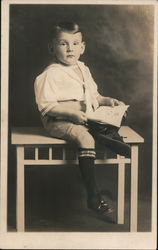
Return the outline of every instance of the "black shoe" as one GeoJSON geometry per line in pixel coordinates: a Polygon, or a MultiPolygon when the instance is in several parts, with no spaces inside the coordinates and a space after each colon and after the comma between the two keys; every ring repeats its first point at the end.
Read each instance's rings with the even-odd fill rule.
{"type": "Polygon", "coordinates": [[[123,141],[123,140],[120,136],[116,130],[115,132],[113,131],[108,133],[108,130],[107,133],[104,134],[100,133],[97,135],[97,139],[103,144],[108,147],[114,152],[117,154],[124,156],[128,158],[132,157],[131,156],[131,147],[123,141]]]}
{"type": "Polygon", "coordinates": [[[88,204],[88,208],[94,211],[95,212],[97,212],[97,214],[102,215],[107,215],[114,212],[114,209],[110,208],[110,206],[103,200],[102,199],[99,203],[98,205],[98,203],[90,202],[88,204]]]}

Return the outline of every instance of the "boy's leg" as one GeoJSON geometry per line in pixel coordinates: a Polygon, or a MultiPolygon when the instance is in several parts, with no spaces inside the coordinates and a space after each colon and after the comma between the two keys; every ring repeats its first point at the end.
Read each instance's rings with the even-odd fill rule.
{"type": "Polygon", "coordinates": [[[123,141],[118,132],[119,128],[118,128],[114,126],[108,126],[91,121],[89,121],[89,131],[98,142],[107,147],[117,154],[123,155],[123,156],[127,157],[131,157],[131,150],[130,146],[123,141]]]}
{"type": "Polygon", "coordinates": [[[100,213],[107,213],[112,212],[112,209],[110,209],[106,202],[102,201],[98,192],[96,185],[94,168],[95,154],[95,143],[94,139],[85,126],[80,125],[76,125],[70,122],[63,121],[57,122],[52,119],[49,120],[44,123],[46,129],[51,136],[69,141],[73,142],[78,146],[79,150],[79,166],[83,180],[84,181],[87,193],[87,197],[88,207],[100,213]]]}
{"type": "Polygon", "coordinates": [[[79,149],[79,166],[84,183],[86,188],[87,194],[87,202],[88,208],[89,208],[100,214],[104,214],[105,215],[108,213],[114,212],[104,200],[102,200],[97,187],[95,177],[95,155],[96,157],[95,148],[95,143],[94,139],[90,133],[89,133],[87,128],[83,126],[75,125],[74,125],[69,132],[70,132],[71,138],[78,145],[79,149]]]}
{"type": "Polygon", "coordinates": [[[100,214],[105,214],[113,212],[113,211],[109,206],[104,200],[102,200],[97,187],[95,177],[95,163],[94,165],[95,157],[95,153],[94,149],[90,148],[91,149],[85,148],[80,148],[79,151],[79,166],[87,192],[87,202],[88,208],[89,208],[95,211],[100,214]]]}
{"type": "Polygon", "coordinates": [[[94,149],[82,148],[80,148],[79,151],[79,166],[84,182],[87,192],[87,200],[89,201],[93,199],[97,202],[99,202],[99,194],[98,189],[96,185],[95,174],[95,168],[94,163],[95,157],[95,153],[94,149]]]}

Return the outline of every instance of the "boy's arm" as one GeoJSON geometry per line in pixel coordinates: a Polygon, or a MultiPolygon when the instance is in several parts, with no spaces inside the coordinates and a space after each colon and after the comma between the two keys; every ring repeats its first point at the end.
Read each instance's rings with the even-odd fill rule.
{"type": "Polygon", "coordinates": [[[124,103],[116,99],[109,97],[105,97],[99,94],[97,97],[97,100],[99,104],[99,106],[111,106],[124,105],[124,103]]]}
{"type": "MultiPolygon", "coordinates": [[[[98,95],[97,100],[99,104],[99,106],[111,106],[113,107],[119,105],[125,105],[125,103],[121,101],[117,101],[119,100],[113,98],[101,96],[99,93],[99,97],[98,95]]],[[[124,115],[125,119],[127,115],[127,110],[124,115]]]]}
{"type": "Polygon", "coordinates": [[[60,104],[54,107],[49,111],[48,112],[47,114],[53,117],[59,117],[67,120],[72,122],[76,124],[85,124],[87,120],[86,114],[85,113],[81,111],[75,110],[72,108],[66,107],[65,108],[63,104],[60,104]]]}

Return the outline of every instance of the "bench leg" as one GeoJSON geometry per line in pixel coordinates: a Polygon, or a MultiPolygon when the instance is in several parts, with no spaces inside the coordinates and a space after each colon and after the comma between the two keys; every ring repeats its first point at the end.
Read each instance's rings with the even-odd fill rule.
{"type": "Polygon", "coordinates": [[[19,232],[23,232],[25,228],[24,223],[25,223],[24,220],[25,213],[24,204],[24,147],[22,146],[17,146],[17,181],[17,187],[16,194],[17,192],[16,201],[16,215],[17,231],[19,232]]]}
{"type": "Polygon", "coordinates": [[[131,151],[132,149],[131,160],[131,197],[130,214],[130,231],[132,232],[136,232],[137,230],[137,211],[138,193],[138,145],[132,145],[131,151]]]}
{"type": "Polygon", "coordinates": [[[120,224],[124,224],[124,210],[125,194],[125,163],[122,163],[121,160],[122,157],[121,156],[117,156],[120,157],[120,163],[118,163],[118,193],[117,210],[117,223],[120,224]]]}

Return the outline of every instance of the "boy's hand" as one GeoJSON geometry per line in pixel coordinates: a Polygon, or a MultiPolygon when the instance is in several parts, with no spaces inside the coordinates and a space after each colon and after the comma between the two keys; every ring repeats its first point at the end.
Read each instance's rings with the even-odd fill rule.
{"type": "Polygon", "coordinates": [[[66,106],[67,105],[62,104],[62,105],[60,104],[56,106],[50,111],[48,113],[50,116],[63,118],[64,121],[65,119],[79,125],[79,124],[82,125],[86,125],[87,119],[86,114],[84,112],[80,111],[77,110],[66,106]]]}
{"type": "Polygon", "coordinates": [[[111,105],[109,106],[116,106],[121,105],[125,105],[123,102],[113,98],[110,98],[110,103],[111,105]]]}
{"type": "MultiPolygon", "coordinates": [[[[120,105],[125,105],[125,103],[121,101],[116,100],[118,99],[110,98],[111,100],[111,105],[112,107],[120,105]]],[[[127,116],[127,112],[126,110],[123,116],[125,119],[127,116]]]]}
{"type": "Polygon", "coordinates": [[[70,120],[76,124],[81,125],[82,125],[86,124],[87,118],[85,113],[81,111],[75,111],[75,112],[71,114],[70,119],[70,120]]]}
{"type": "Polygon", "coordinates": [[[99,106],[112,106],[112,107],[120,105],[125,105],[123,102],[119,101],[116,99],[110,97],[106,97],[99,95],[97,99],[99,104],[99,106]]]}

